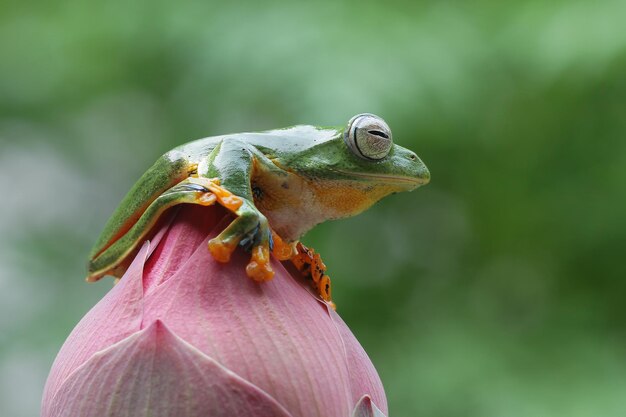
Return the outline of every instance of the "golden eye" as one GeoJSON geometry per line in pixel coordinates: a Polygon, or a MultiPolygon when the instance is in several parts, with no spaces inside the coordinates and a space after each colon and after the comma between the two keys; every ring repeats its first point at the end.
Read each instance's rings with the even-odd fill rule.
{"type": "Polygon", "coordinates": [[[387,156],[393,145],[391,133],[390,129],[383,119],[375,115],[367,113],[363,113],[355,116],[348,122],[348,126],[344,135],[344,140],[353,153],[364,159],[371,160],[380,160],[387,156]]]}

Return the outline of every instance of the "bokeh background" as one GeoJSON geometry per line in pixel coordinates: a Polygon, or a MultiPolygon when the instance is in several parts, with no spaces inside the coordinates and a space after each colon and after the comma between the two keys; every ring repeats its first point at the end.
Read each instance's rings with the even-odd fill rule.
{"type": "Polygon", "coordinates": [[[356,218],[321,225],[303,240],[323,254],[334,283],[334,297],[341,313],[371,356],[387,389],[391,416],[483,417],[626,416],[626,259],[626,3],[622,1],[446,1],[290,3],[68,1],[1,3],[0,8],[0,327],[0,415],[10,417],[36,416],[45,379],[58,349],[77,321],[111,286],[110,279],[90,285],[83,281],[87,253],[107,218],[134,181],[161,153],[188,140],[223,133],[267,129],[297,124],[342,125],[355,113],[367,111],[382,115],[392,127],[395,141],[416,151],[431,169],[432,183],[416,192],[392,196],[356,218]]]}

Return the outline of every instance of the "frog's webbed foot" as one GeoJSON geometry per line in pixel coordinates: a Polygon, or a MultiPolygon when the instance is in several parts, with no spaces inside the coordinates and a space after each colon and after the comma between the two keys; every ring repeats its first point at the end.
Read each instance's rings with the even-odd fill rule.
{"type": "Polygon", "coordinates": [[[326,266],[321,259],[320,255],[312,249],[305,246],[302,243],[298,242],[296,246],[297,254],[291,258],[292,262],[299,271],[307,278],[311,280],[311,284],[318,293],[321,298],[329,304],[334,310],[336,307],[332,301],[331,294],[331,282],[330,278],[326,273],[326,266]]]}

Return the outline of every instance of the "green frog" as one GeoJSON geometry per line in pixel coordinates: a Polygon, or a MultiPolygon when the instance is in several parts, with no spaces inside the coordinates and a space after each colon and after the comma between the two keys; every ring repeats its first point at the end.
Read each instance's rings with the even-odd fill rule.
{"type": "Polygon", "coordinates": [[[167,209],[183,203],[205,205],[220,204],[235,215],[234,220],[217,236],[209,241],[208,248],[218,262],[228,262],[233,251],[240,247],[252,254],[246,269],[247,276],[260,283],[272,279],[271,254],[280,261],[291,260],[311,281],[323,300],[330,301],[330,280],[325,273],[325,267],[318,254],[299,243],[299,239],[314,226],[327,220],[343,218],[358,214],[389,194],[412,190],[429,182],[430,174],[426,166],[414,152],[393,143],[391,130],[383,118],[365,112],[352,117],[345,127],[327,128],[305,125],[254,133],[240,133],[204,138],[179,146],[161,156],[141,177],[125,197],[108,222],[90,254],[88,281],[95,281],[106,275],[121,277],[138,249],[167,209]]]}

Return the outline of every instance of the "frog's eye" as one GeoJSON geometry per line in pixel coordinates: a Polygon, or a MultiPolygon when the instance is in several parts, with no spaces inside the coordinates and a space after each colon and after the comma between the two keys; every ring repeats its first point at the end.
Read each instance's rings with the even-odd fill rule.
{"type": "Polygon", "coordinates": [[[369,160],[380,160],[387,156],[393,145],[391,131],[387,124],[379,117],[372,114],[365,113],[354,116],[348,123],[348,127],[345,132],[344,139],[349,148],[359,157],[369,160]]]}

